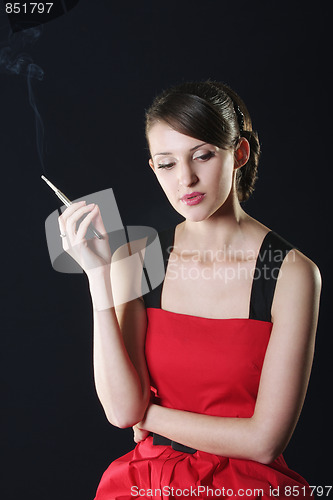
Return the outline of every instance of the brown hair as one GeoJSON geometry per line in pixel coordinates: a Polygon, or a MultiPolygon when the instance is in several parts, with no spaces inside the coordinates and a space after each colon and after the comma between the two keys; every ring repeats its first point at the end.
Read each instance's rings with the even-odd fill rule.
{"type": "Polygon", "coordinates": [[[146,112],[146,137],[148,142],[148,133],[153,124],[159,121],[163,121],[170,125],[173,129],[181,133],[209,143],[224,149],[234,149],[241,137],[245,137],[250,143],[250,156],[246,164],[237,170],[236,181],[238,198],[242,202],[247,200],[253,191],[256,179],[260,152],[260,146],[257,133],[253,131],[251,117],[242,99],[229,87],[222,83],[208,80],[203,82],[189,82],[178,85],[167,90],[155,98],[151,106],[146,112]]]}

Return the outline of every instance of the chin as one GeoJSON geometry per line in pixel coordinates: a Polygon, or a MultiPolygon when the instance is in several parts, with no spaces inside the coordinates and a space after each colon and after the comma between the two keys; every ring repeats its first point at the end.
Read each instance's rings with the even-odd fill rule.
{"type": "Polygon", "coordinates": [[[200,222],[205,220],[209,218],[209,215],[205,217],[197,215],[197,216],[192,215],[194,216],[183,215],[186,220],[190,222],[200,222]]]}
{"type": "Polygon", "coordinates": [[[215,206],[211,206],[209,207],[203,203],[195,206],[185,206],[182,202],[176,201],[172,204],[169,198],[170,203],[177,212],[188,221],[193,222],[200,222],[208,219],[219,209],[221,205],[215,206]]]}
{"type": "Polygon", "coordinates": [[[200,222],[208,219],[211,215],[211,213],[207,213],[207,211],[205,210],[177,210],[178,213],[182,216],[188,221],[193,222],[200,222]]]}

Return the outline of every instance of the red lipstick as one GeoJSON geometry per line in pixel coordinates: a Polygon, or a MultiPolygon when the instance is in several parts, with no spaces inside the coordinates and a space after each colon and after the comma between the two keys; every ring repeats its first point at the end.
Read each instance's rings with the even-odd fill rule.
{"type": "Polygon", "coordinates": [[[198,192],[195,192],[191,193],[184,195],[181,199],[182,202],[187,205],[195,205],[200,203],[203,199],[205,195],[206,194],[198,192]]]}

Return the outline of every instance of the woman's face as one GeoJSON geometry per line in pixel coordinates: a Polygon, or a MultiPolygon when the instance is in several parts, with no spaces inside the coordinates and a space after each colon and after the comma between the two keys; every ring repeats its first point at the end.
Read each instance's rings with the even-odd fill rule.
{"type": "Polygon", "coordinates": [[[164,122],[157,122],[151,128],[148,135],[151,155],[150,165],[154,171],[161,186],[174,209],[186,219],[193,221],[199,221],[207,219],[223,206],[233,190],[234,178],[234,151],[221,149],[213,145],[177,132],[164,122]]]}

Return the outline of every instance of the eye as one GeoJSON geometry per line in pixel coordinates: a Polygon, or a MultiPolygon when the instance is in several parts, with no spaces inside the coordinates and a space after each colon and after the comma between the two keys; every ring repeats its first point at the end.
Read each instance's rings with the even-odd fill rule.
{"type": "Polygon", "coordinates": [[[215,156],[215,152],[209,151],[210,152],[198,154],[198,155],[192,158],[195,160],[199,159],[201,161],[206,161],[210,159],[215,156]]]}
{"type": "Polygon", "coordinates": [[[167,163],[159,163],[158,165],[158,169],[171,169],[173,167],[175,163],[174,162],[171,162],[167,163]]]}

